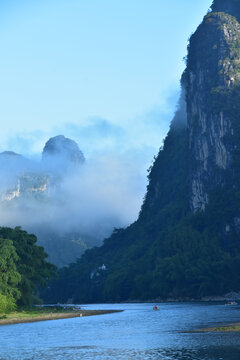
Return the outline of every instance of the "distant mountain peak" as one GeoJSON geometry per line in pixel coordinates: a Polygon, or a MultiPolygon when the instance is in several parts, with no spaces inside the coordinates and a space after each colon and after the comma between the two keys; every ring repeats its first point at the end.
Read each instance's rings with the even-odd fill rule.
{"type": "Polygon", "coordinates": [[[49,139],[46,143],[43,150],[42,157],[43,160],[52,159],[56,159],[61,160],[65,162],[68,161],[69,163],[80,164],[84,162],[85,160],[84,156],[78,145],[74,140],[67,138],[63,135],[59,135],[49,139]]]}
{"type": "Polygon", "coordinates": [[[12,151],[3,151],[5,152],[1,152],[0,155],[1,156],[9,156],[16,157],[14,156],[18,157],[22,157],[22,155],[14,152],[12,151]]]}

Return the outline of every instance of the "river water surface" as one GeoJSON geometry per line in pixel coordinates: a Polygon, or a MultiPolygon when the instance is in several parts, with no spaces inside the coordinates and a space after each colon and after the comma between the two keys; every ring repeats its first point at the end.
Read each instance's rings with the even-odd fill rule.
{"type": "Polygon", "coordinates": [[[240,360],[240,333],[190,333],[191,330],[228,323],[240,322],[240,306],[230,306],[219,304],[189,303],[175,304],[159,304],[159,311],[153,311],[153,304],[142,304],[86,305],[81,307],[85,309],[121,309],[125,312],[95,316],[34,323],[0,326],[0,360],[7,360],[72,360],[80,359],[87,360],[91,359],[98,360],[148,360],[153,359],[174,360],[240,360]]]}

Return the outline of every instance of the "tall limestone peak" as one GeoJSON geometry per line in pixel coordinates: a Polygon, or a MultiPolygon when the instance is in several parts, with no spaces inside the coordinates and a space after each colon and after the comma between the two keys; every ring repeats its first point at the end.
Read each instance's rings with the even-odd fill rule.
{"type": "Polygon", "coordinates": [[[68,162],[74,164],[80,164],[84,162],[85,160],[84,156],[82,152],[79,148],[77,143],[71,139],[67,138],[66,137],[62,135],[58,135],[49,139],[46,143],[43,150],[42,157],[43,160],[47,160],[61,162],[68,162]]]}

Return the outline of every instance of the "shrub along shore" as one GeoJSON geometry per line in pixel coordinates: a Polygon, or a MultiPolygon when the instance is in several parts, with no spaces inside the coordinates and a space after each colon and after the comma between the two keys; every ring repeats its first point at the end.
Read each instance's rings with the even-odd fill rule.
{"type": "Polygon", "coordinates": [[[237,324],[220,325],[222,326],[206,328],[204,328],[193,332],[239,332],[240,330],[240,323],[235,323],[237,324]]]}

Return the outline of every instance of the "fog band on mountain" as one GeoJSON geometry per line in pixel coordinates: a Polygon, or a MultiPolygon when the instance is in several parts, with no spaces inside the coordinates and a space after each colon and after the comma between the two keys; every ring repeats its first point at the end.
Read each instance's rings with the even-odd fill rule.
{"type": "Polygon", "coordinates": [[[125,227],[137,218],[145,188],[145,184],[137,170],[121,156],[107,156],[102,155],[94,159],[86,160],[76,142],[63,136],[59,135],[48,140],[43,150],[41,161],[31,160],[8,150],[0,154],[0,162],[1,222],[2,226],[19,226],[38,235],[39,244],[43,244],[49,254],[50,259],[58,265],[65,265],[80,256],[85,249],[100,244],[104,238],[110,235],[115,227],[125,227]]]}

